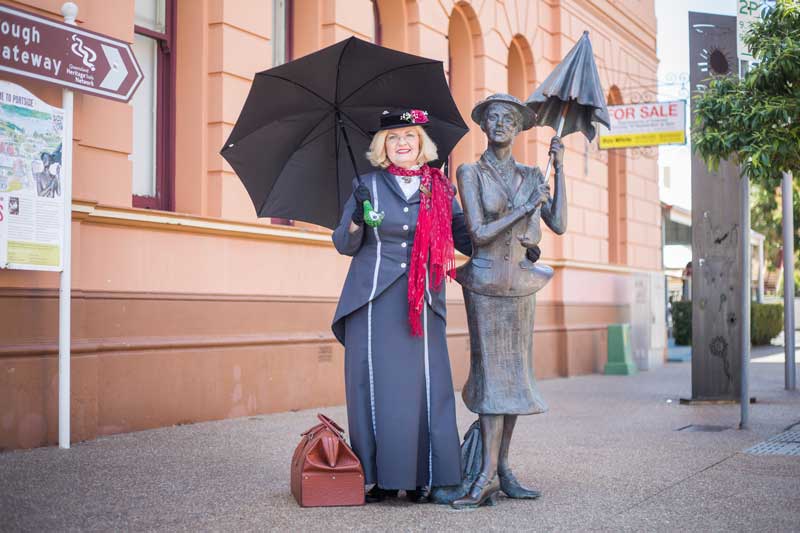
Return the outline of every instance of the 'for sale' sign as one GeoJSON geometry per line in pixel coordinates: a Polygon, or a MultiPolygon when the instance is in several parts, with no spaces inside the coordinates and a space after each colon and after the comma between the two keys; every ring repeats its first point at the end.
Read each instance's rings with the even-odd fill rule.
{"type": "Polygon", "coordinates": [[[616,105],[608,106],[610,118],[610,130],[601,125],[599,135],[599,149],[608,149],[671,144],[686,144],[685,124],[686,102],[682,100],[672,101],[616,105]]]}

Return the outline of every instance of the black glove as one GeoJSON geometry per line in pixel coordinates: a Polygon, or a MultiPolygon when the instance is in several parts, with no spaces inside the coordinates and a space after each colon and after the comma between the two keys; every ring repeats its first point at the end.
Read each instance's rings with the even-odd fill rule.
{"type": "Polygon", "coordinates": [[[356,205],[352,217],[352,221],[356,224],[361,226],[364,222],[364,218],[363,205],[364,201],[371,201],[371,195],[369,190],[365,185],[361,184],[354,190],[353,195],[356,205]]]}
{"type": "Polygon", "coordinates": [[[534,247],[526,249],[526,256],[529,261],[533,263],[537,262],[539,259],[541,254],[541,250],[538,246],[534,246],[534,247]]]}
{"type": "Polygon", "coordinates": [[[460,252],[468,257],[472,255],[472,242],[466,225],[464,213],[459,213],[453,215],[451,224],[454,244],[454,247],[460,252]]]}

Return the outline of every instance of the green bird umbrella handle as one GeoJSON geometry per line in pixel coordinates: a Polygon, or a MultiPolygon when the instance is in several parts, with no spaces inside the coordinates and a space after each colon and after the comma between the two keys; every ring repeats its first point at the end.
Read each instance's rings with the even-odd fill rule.
{"type": "Polygon", "coordinates": [[[365,200],[363,203],[363,208],[364,220],[367,225],[371,227],[376,228],[381,224],[386,214],[383,211],[379,212],[375,210],[369,200],[365,200]]]}

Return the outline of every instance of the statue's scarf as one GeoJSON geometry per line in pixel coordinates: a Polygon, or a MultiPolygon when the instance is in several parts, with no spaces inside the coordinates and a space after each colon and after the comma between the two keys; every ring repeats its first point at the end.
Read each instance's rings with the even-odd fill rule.
{"type": "Polygon", "coordinates": [[[420,207],[411,257],[408,286],[408,299],[409,309],[408,314],[412,335],[419,336],[423,334],[421,316],[424,303],[426,264],[430,264],[431,287],[438,292],[441,288],[445,274],[451,279],[456,279],[455,266],[454,247],[451,224],[452,220],[452,202],[454,195],[453,187],[440,171],[425,164],[419,170],[405,169],[392,165],[387,168],[388,172],[401,176],[420,176],[420,207]]]}

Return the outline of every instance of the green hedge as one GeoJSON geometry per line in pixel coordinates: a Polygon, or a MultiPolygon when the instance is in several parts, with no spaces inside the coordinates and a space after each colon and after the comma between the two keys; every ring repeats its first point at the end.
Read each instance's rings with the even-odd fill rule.
{"type": "Polygon", "coordinates": [[[753,302],[751,309],[751,343],[754,345],[766,345],[783,330],[783,305],[779,303],[767,304],[760,304],[753,302]]]}
{"type": "Polygon", "coordinates": [[[674,301],[672,303],[673,335],[677,345],[691,345],[692,339],[692,305],[691,301],[674,301]]]}
{"type": "MultiPolygon", "coordinates": [[[[783,305],[779,303],[769,304],[761,304],[755,302],[751,303],[751,345],[766,345],[783,330],[783,305]]],[[[677,345],[691,345],[692,337],[692,307],[690,301],[672,302],[673,334],[677,345]]]]}

